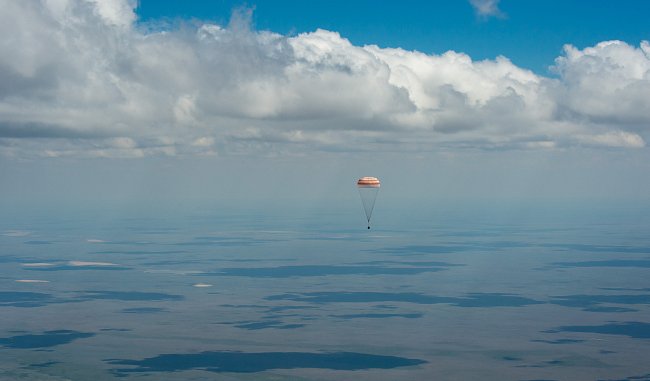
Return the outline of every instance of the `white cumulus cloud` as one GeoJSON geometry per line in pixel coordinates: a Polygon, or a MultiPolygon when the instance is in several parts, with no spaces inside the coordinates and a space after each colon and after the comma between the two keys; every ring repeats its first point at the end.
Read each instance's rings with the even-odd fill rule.
{"type": "MultiPolygon", "coordinates": [[[[647,41],[636,47],[621,41],[607,41],[581,50],[568,44],[554,66],[558,77],[545,77],[514,65],[507,57],[478,61],[459,51],[431,54],[372,45],[358,47],[335,31],[319,30],[294,36],[251,30],[247,11],[236,15],[227,26],[211,24],[183,25],[156,31],[137,24],[133,1],[58,0],[26,1],[0,0],[0,155],[7,157],[135,157],[245,153],[265,155],[290,152],[381,150],[429,150],[439,148],[517,149],[550,149],[587,146],[639,148],[644,146],[650,130],[650,48],[647,41]]],[[[498,1],[472,1],[479,12],[498,12],[498,1]]]]}

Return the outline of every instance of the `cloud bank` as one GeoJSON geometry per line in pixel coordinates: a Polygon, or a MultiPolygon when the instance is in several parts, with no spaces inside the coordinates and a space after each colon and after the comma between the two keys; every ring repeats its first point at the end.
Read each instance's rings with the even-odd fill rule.
{"type": "Polygon", "coordinates": [[[317,151],[429,151],[437,149],[550,149],[576,147],[644,147],[650,126],[650,45],[644,41],[637,48],[621,41],[606,41],[582,50],[568,44],[554,66],[556,77],[544,77],[515,65],[505,57],[475,62],[465,53],[449,51],[439,55],[374,46],[356,46],[334,31],[321,30],[290,36],[250,29],[250,11],[236,13],[228,26],[212,24],[181,24],[163,28],[138,24],[133,1],[62,0],[20,1],[0,0],[0,155],[7,157],[142,157],[150,155],[194,155],[303,153],[317,151]]]}

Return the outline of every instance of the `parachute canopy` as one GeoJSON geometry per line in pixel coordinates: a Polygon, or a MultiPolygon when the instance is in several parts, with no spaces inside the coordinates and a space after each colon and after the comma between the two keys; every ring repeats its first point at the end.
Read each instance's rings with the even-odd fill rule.
{"type": "Polygon", "coordinates": [[[361,177],[357,182],[357,186],[360,188],[379,188],[380,186],[380,182],[378,178],[374,177],[361,177]]]}
{"type": "Polygon", "coordinates": [[[375,202],[380,186],[380,182],[378,178],[374,177],[362,177],[357,181],[357,185],[361,198],[368,223],[368,229],[370,229],[370,221],[375,202]]]}

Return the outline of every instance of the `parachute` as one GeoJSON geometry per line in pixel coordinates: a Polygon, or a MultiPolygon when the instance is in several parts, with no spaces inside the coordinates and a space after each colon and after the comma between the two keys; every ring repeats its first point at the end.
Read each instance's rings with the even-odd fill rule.
{"type": "Polygon", "coordinates": [[[368,223],[368,229],[370,229],[370,221],[375,202],[380,186],[380,181],[375,177],[362,177],[357,181],[357,185],[363,205],[367,219],[368,223]]]}

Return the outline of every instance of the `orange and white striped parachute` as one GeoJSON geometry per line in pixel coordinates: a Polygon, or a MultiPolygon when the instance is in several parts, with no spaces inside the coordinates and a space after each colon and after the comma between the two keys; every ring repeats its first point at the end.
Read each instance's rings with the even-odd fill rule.
{"type": "Polygon", "coordinates": [[[357,182],[357,186],[360,194],[364,209],[367,219],[368,225],[368,229],[370,229],[370,221],[375,202],[379,189],[381,185],[379,179],[375,177],[361,177],[357,182]]]}
{"type": "Polygon", "coordinates": [[[374,177],[361,177],[357,182],[357,186],[360,188],[379,188],[380,186],[380,182],[378,178],[374,177]]]}

